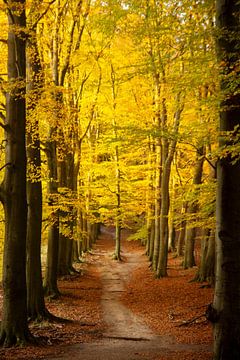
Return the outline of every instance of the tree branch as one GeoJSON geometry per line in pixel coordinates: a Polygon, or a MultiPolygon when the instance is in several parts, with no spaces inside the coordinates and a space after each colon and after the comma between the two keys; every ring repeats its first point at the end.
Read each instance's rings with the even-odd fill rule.
{"type": "Polygon", "coordinates": [[[3,184],[1,184],[0,187],[0,201],[3,205],[4,203],[5,197],[5,193],[3,189],[3,184]]]}
{"type": "MultiPolygon", "coordinates": [[[[0,120],[1,118],[4,122],[6,118],[5,117],[3,113],[1,111],[0,114],[0,120]]],[[[4,128],[4,130],[6,126],[4,124],[0,123],[0,127],[4,128]]]]}
{"type": "Polygon", "coordinates": [[[214,166],[212,162],[205,156],[207,155],[202,154],[198,147],[192,143],[184,141],[181,142],[183,143],[191,146],[195,149],[196,149],[198,154],[203,156],[204,158],[213,169],[216,170],[216,166],[214,166]]]}
{"type": "Polygon", "coordinates": [[[51,0],[53,1],[50,1],[47,7],[43,13],[39,15],[39,17],[37,19],[32,25],[30,29],[34,29],[42,18],[43,18],[48,11],[50,7],[56,0],[51,0]]]}
{"type": "Polygon", "coordinates": [[[4,169],[5,167],[10,166],[13,164],[11,163],[7,163],[1,167],[0,170],[0,171],[4,169]]]}

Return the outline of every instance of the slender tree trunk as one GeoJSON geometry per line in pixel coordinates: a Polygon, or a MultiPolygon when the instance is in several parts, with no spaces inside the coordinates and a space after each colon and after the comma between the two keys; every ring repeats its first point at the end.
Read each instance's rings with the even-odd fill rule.
{"type": "Polygon", "coordinates": [[[116,180],[115,178],[116,184],[116,209],[115,230],[115,251],[113,257],[116,260],[121,260],[121,218],[120,220],[121,214],[121,195],[120,178],[119,159],[118,146],[116,146],[115,151],[115,156],[116,176],[116,180]]]}
{"type": "Polygon", "coordinates": [[[26,241],[27,219],[26,180],[26,146],[25,142],[26,124],[26,102],[25,98],[26,90],[26,29],[25,0],[15,1],[15,6],[20,9],[16,11],[12,3],[6,1],[9,27],[8,32],[8,80],[11,85],[11,92],[6,93],[6,103],[5,136],[6,141],[5,150],[5,175],[0,194],[3,203],[5,215],[5,235],[3,269],[3,307],[0,339],[0,343],[9,346],[16,344],[21,344],[29,340],[30,336],[27,323],[27,302],[26,279],[26,241]]]}
{"type": "MultiPolygon", "coordinates": [[[[190,268],[196,265],[195,261],[194,252],[195,247],[196,229],[195,227],[190,225],[186,230],[185,241],[184,266],[185,270],[186,269],[190,268]]],[[[202,178],[203,167],[204,159],[204,149],[203,147],[197,150],[197,155],[196,164],[194,170],[193,180],[192,183],[194,187],[195,187],[201,184],[202,178]]],[[[197,213],[198,207],[198,202],[196,199],[192,204],[188,205],[188,213],[192,216],[197,213]]]]}
{"type": "Polygon", "coordinates": [[[167,276],[167,266],[168,244],[168,222],[169,200],[169,187],[170,171],[171,163],[167,164],[165,164],[162,177],[161,196],[161,203],[160,226],[160,250],[158,260],[157,272],[156,274],[158,278],[167,276]]]}
{"type": "Polygon", "coordinates": [[[150,239],[149,254],[149,258],[150,262],[152,262],[153,256],[154,245],[155,231],[155,222],[153,218],[151,222],[150,239]]]}
{"type": "MultiPolygon", "coordinates": [[[[186,220],[182,220],[180,224],[179,235],[178,234],[177,249],[177,257],[185,255],[183,250],[185,237],[186,229],[186,220]]],[[[183,203],[181,211],[181,215],[184,216],[187,210],[187,202],[183,203]]]]}
{"type": "Polygon", "coordinates": [[[155,193],[154,214],[154,225],[155,223],[154,232],[154,243],[153,250],[152,267],[153,271],[156,271],[158,262],[160,245],[160,223],[161,201],[161,176],[162,172],[161,165],[161,144],[160,139],[156,139],[156,161],[155,182],[155,193]]]}
{"type": "Polygon", "coordinates": [[[48,248],[47,255],[46,268],[44,282],[44,291],[47,296],[54,298],[58,297],[60,293],[58,289],[57,283],[58,263],[59,239],[59,215],[57,207],[58,207],[58,186],[57,163],[57,158],[56,141],[52,139],[52,135],[56,133],[56,129],[51,128],[49,136],[49,140],[46,145],[46,151],[48,162],[49,173],[48,190],[49,206],[52,207],[51,222],[48,228],[48,248]]]}
{"type": "Polygon", "coordinates": [[[115,246],[114,259],[119,260],[121,260],[121,232],[120,211],[120,197],[121,196],[117,197],[117,212],[115,224],[115,246]]]}
{"type": "MultiPolygon", "coordinates": [[[[162,157],[163,167],[161,189],[161,202],[160,225],[160,250],[157,269],[156,275],[158,278],[167,276],[168,245],[168,216],[170,204],[169,197],[169,187],[171,170],[171,166],[174,156],[177,142],[177,138],[181,115],[183,108],[180,102],[180,94],[177,94],[176,104],[177,108],[174,117],[173,139],[170,143],[167,139],[163,139],[162,148],[162,157]]],[[[167,120],[167,111],[165,101],[163,98],[163,115],[162,126],[164,130],[166,128],[167,120]]]]}
{"type": "MultiPolygon", "coordinates": [[[[112,257],[116,260],[121,260],[121,204],[121,178],[119,160],[119,148],[116,144],[115,149],[114,157],[115,163],[115,185],[116,201],[116,205],[115,228],[115,251],[112,257]]],[[[116,117],[116,110],[117,102],[116,104],[117,96],[116,81],[115,77],[116,75],[112,63],[111,65],[111,75],[112,89],[113,111],[113,133],[116,141],[118,139],[117,126],[115,115],[116,117]]]]}
{"type": "MultiPolygon", "coordinates": [[[[234,158],[229,155],[219,159],[217,167],[217,179],[218,183],[217,198],[216,259],[217,264],[216,269],[216,282],[214,300],[210,318],[214,323],[214,360],[227,360],[231,359],[236,360],[240,358],[240,327],[239,323],[240,315],[240,225],[240,165],[239,154],[234,158]]],[[[239,142],[240,110],[239,77],[239,64],[240,52],[239,48],[240,6],[239,1],[235,0],[230,1],[224,0],[217,0],[216,22],[218,30],[217,35],[217,45],[218,59],[222,69],[221,88],[224,99],[221,104],[220,113],[220,130],[221,134],[220,143],[220,148],[239,142]],[[230,138],[228,132],[232,132],[230,138]]]]}
{"type": "Polygon", "coordinates": [[[152,140],[153,139],[149,138],[148,147],[148,186],[146,196],[147,217],[146,221],[147,233],[146,254],[150,257],[151,239],[152,223],[154,218],[153,193],[154,188],[153,185],[153,153],[154,155],[152,140]]]}
{"type": "Polygon", "coordinates": [[[196,275],[194,279],[194,281],[202,282],[207,281],[212,285],[214,285],[215,275],[215,231],[213,230],[208,229],[204,232],[206,233],[203,242],[201,253],[201,260],[199,268],[196,275]]]}

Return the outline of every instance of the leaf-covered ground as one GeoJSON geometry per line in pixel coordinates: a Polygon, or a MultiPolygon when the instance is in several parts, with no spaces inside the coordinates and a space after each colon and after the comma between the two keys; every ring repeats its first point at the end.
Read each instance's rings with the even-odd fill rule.
{"type": "MultiPolygon", "coordinates": [[[[122,298],[123,302],[134,312],[142,317],[149,326],[157,333],[161,335],[170,335],[175,337],[178,343],[195,345],[206,344],[211,350],[212,344],[212,327],[206,320],[204,315],[207,305],[212,302],[213,293],[213,289],[204,284],[197,283],[192,281],[195,275],[196,269],[183,270],[181,266],[182,259],[177,259],[170,253],[168,265],[168,277],[160,280],[155,279],[148,263],[143,262],[131,277],[131,281],[127,284],[127,291],[122,298]]],[[[205,352],[199,351],[199,353],[186,351],[182,350],[181,353],[172,351],[168,352],[165,357],[159,357],[159,360],[177,359],[180,360],[204,360],[211,359],[212,355],[210,351],[205,352]]],[[[136,244],[129,244],[136,251],[141,251],[136,244]]]]}
{"type": "MultiPolygon", "coordinates": [[[[211,326],[205,320],[203,315],[207,304],[211,302],[213,289],[205,287],[198,283],[190,282],[194,276],[196,269],[182,270],[179,259],[174,259],[170,254],[168,277],[160,280],[155,279],[144,254],[144,248],[137,243],[124,242],[124,249],[138,254],[140,259],[139,266],[131,273],[121,300],[130,310],[141,317],[156,334],[172,336],[178,343],[183,345],[180,351],[173,351],[167,347],[165,353],[153,358],[157,360],[206,360],[211,359],[211,351],[201,350],[201,345],[208,345],[211,349],[212,337],[211,326]],[[189,351],[184,348],[184,344],[199,345],[199,351],[189,351]]],[[[31,331],[39,339],[41,346],[29,346],[21,348],[0,349],[0,359],[45,359],[52,356],[56,357],[65,351],[66,345],[81,343],[92,342],[102,338],[106,326],[103,321],[101,304],[102,288],[99,269],[99,258],[93,253],[86,256],[85,263],[76,265],[77,269],[82,271],[80,275],[59,279],[59,287],[62,295],[59,299],[50,302],[46,300],[47,308],[55,315],[73,320],[69,323],[56,323],[30,324],[31,331]]],[[[111,233],[102,235],[101,246],[110,251],[115,247],[111,233]]],[[[144,352],[142,356],[144,360],[144,352]]]]}

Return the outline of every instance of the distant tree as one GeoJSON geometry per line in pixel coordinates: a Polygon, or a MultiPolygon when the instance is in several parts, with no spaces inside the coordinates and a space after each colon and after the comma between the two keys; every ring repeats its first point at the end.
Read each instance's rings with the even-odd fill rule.
{"type": "MultiPolygon", "coordinates": [[[[185,269],[190,268],[196,265],[194,256],[195,242],[197,228],[191,224],[186,230],[185,237],[185,243],[184,262],[183,264],[185,269]]],[[[196,188],[200,185],[202,181],[202,177],[204,160],[204,147],[200,146],[196,151],[196,162],[195,162],[193,178],[192,183],[192,190],[196,192],[196,188]]],[[[199,206],[197,198],[196,198],[188,205],[187,212],[191,217],[195,217],[199,206]]]]}
{"type": "Polygon", "coordinates": [[[227,149],[239,142],[240,110],[240,105],[239,78],[240,72],[239,68],[240,48],[239,36],[240,24],[240,4],[238,0],[217,0],[216,4],[217,46],[217,52],[220,69],[221,89],[220,120],[220,150],[225,151],[221,155],[217,167],[217,179],[218,183],[217,198],[217,218],[216,241],[217,250],[216,283],[213,307],[209,309],[210,318],[214,324],[214,360],[219,360],[240,359],[240,309],[239,305],[240,299],[240,206],[240,164],[239,153],[234,154],[227,149]]]}

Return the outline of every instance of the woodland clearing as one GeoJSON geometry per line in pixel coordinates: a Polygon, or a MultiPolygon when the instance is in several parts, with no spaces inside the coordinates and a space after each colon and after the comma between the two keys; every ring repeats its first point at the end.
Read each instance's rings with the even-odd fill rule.
{"type": "Polygon", "coordinates": [[[204,315],[206,305],[212,301],[213,289],[190,281],[194,276],[196,269],[183,270],[180,265],[181,260],[170,256],[168,270],[168,277],[160,280],[155,279],[151,271],[142,246],[137,242],[127,242],[128,231],[123,231],[122,262],[116,261],[111,258],[114,248],[113,229],[109,228],[103,231],[92,252],[87,254],[83,263],[75,265],[81,274],[59,279],[59,288],[62,294],[58,300],[47,301],[47,308],[55,315],[73,320],[67,323],[48,323],[34,324],[30,326],[32,333],[40,340],[41,345],[18,348],[0,349],[0,359],[76,359],[80,358],[85,360],[104,359],[109,360],[113,359],[178,360],[203,360],[211,359],[212,330],[210,324],[206,322],[204,315]]]}

